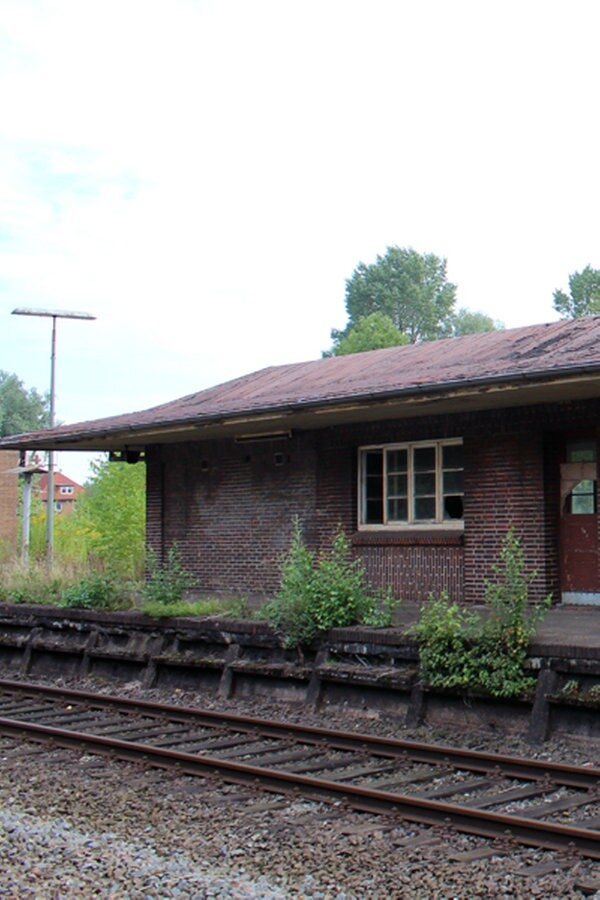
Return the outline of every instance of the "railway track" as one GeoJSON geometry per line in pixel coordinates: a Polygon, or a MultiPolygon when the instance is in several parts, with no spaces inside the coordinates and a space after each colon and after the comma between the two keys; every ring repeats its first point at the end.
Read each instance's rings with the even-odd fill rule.
{"type": "Polygon", "coordinates": [[[0,734],[103,754],[165,768],[175,767],[180,773],[219,777],[226,781],[327,802],[342,802],[355,809],[495,839],[572,853],[592,859],[600,859],[600,768],[575,766],[279,722],[85,692],[0,680],[0,734]]]}

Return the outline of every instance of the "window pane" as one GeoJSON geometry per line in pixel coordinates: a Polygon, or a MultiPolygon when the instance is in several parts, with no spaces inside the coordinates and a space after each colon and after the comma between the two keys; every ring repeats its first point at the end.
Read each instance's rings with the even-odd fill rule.
{"type": "Polygon", "coordinates": [[[585,479],[581,481],[573,488],[572,493],[577,495],[582,494],[594,494],[594,481],[585,479]]]}
{"type": "Polygon", "coordinates": [[[595,512],[595,481],[586,479],[579,482],[573,489],[570,499],[570,513],[577,515],[593,515],[595,512]]]}
{"type": "Polygon", "coordinates": [[[383,521],[383,501],[381,497],[373,499],[367,499],[365,513],[365,524],[381,524],[383,521]]]}
{"type": "Polygon", "coordinates": [[[407,497],[407,477],[405,473],[400,475],[394,475],[388,476],[388,497],[397,496],[407,497]]]}
{"type": "Polygon", "coordinates": [[[367,451],[364,455],[364,523],[369,524],[379,524],[383,522],[383,450],[367,451]]]}
{"type": "Polygon", "coordinates": [[[397,449],[395,450],[391,450],[387,452],[387,469],[388,473],[405,473],[407,470],[407,453],[406,449],[397,449]]]}
{"type": "Polygon", "coordinates": [[[435,471],[436,460],[435,447],[418,447],[414,449],[414,468],[416,472],[429,471],[435,471]]]}
{"type": "Polygon", "coordinates": [[[383,471],[383,453],[380,449],[376,451],[368,451],[365,455],[365,470],[367,477],[372,476],[382,475],[383,471]]]}
{"type": "Polygon", "coordinates": [[[463,472],[460,470],[443,473],[443,494],[456,493],[463,493],[463,472]]]}
{"type": "Polygon", "coordinates": [[[398,498],[399,499],[392,499],[388,501],[388,521],[407,521],[407,500],[398,498]]]}
{"type": "Polygon", "coordinates": [[[459,495],[448,495],[444,497],[443,508],[443,514],[444,520],[459,520],[463,518],[463,497],[459,495]]]}
{"type": "Polygon", "coordinates": [[[462,444],[457,444],[455,445],[446,445],[442,447],[442,464],[444,469],[454,468],[463,469],[463,448],[462,444]]]}
{"type": "Polygon", "coordinates": [[[416,474],[414,482],[415,488],[415,493],[417,496],[426,495],[435,495],[436,480],[434,471],[433,473],[416,474]]]}
{"type": "Polygon", "coordinates": [[[589,495],[578,496],[572,495],[571,512],[578,515],[593,515],[595,511],[594,497],[589,495]]]}
{"type": "Polygon", "coordinates": [[[422,497],[420,498],[415,498],[415,520],[430,520],[435,519],[435,497],[422,497]]]}
{"type": "Polygon", "coordinates": [[[567,462],[592,462],[596,461],[596,444],[595,440],[586,439],[586,440],[573,441],[568,443],[566,452],[567,462]]]}

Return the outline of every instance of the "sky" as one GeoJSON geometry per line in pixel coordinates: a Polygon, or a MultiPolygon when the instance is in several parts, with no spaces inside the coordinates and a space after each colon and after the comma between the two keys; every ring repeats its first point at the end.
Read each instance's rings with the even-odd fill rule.
{"type": "MultiPolygon", "coordinates": [[[[316,358],[330,345],[330,329],[345,326],[344,285],[359,262],[371,263],[393,245],[446,258],[448,279],[457,285],[458,306],[485,313],[511,327],[556,320],[552,294],[587,264],[600,269],[600,166],[598,114],[600,6],[596,0],[502,0],[61,0],[0,0],[0,367],[43,393],[49,388],[51,319],[10,316],[15,307],[88,311],[96,321],[58,321],[56,411],[59,421],[70,423],[147,408],[267,366],[316,358]]],[[[60,454],[58,466],[78,481],[87,477],[88,455],[60,454]]]]}

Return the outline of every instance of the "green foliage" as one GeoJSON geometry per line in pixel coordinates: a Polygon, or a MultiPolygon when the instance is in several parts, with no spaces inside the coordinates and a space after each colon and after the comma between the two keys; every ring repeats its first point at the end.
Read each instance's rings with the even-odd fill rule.
{"type": "Polygon", "coordinates": [[[400,345],[408,343],[407,335],[402,334],[394,324],[390,317],[380,312],[374,312],[360,320],[344,334],[340,333],[331,350],[324,353],[323,356],[339,356],[400,345]]]}
{"type": "Polygon", "coordinates": [[[147,578],[142,591],[143,611],[147,611],[147,604],[165,607],[173,606],[182,602],[185,596],[196,584],[196,578],[184,568],[179,548],[175,542],[170,548],[164,561],[159,561],[155,553],[149,550],[147,554],[147,578]]]}
{"type": "Polygon", "coordinates": [[[374,622],[378,614],[381,624],[389,624],[392,607],[391,597],[386,598],[382,609],[378,609],[377,599],[369,595],[364,571],[360,561],[351,559],[349,542],[341,527],[337,530],[330,548],[317,557],[304,543],[299,521],[295,519],[293,524],[292,541],[281,567],[281,587],[278,595],[264,610],[268,620],[285,635],[286,646],[299,646],[310,643],[318,634],[334,627],[342,627],[366,621],[371,616],[374,622]]]}
{"type": "Polygon", "coordinates": [[[26,568],[14,564],[3,566],[1,572],[0,595],[0,602],[23,604],[57,605],[68,579],[66,575],[59,576],[55,574],[49,575],[45,565],[33,564],[26,568]]]}
{"type": "Polygon", "coordinates": [[[530,605],[528,599],[529,587],[536,574],[526,574],[523,551],[514,530],[510,529],[503,540],[499,563],[492,567],[494,580],[486,581],[484,600],[486,608],[484,613],[463,609],[443,595],[422,607],[420,619],[414,630],[419,640],[421,677],[426,684],[435,687],[482,691],[494,697],[515,697],[530,689],[535,681],[525,671],[528,644],[551,601],[549,596],[540,604],[530,605]]]}
{"type": "Polygon", "coordinates": [[[86,492],[78,501],[76,510],[69,516],[64,516],[64,529],[76,530],[85,543],[89,560],[110,567],[110,571],[125,578],[140,578],[143,572],[145,556],[145,466],[141,464],[112,463],[107,460],[91,464],[94,474],[91,481],[86,487],[86,492]]]}
{"type": "Polygon", "coordinates": [[[431,598],[428,604],[422,607],[419,621],[413,630],[419,640],[420,666],[421,677],[424,682],[434,687],[455,688],[465,688],[471,685],[473,676],[472,665],[471,643],[479,623],[478,615],[468,611],[449,601],[447,594],[443,594],[438,598],[431,598]]]}
{"type": "Polygon", "coordinates": [[[583,316],[600,314],[600,270],[593,269],[588,265],[580,272],[572,273],[569,277],[569,294],[559,289],[555,290],[553,296],[553,304],[556,311],[565,319],[583,316]]]}
{"type": "Polygon", "coordinates": [[[346,283],[346,305],[348,324],[344,330],[331,329],[333,345],[323,356],[334,356],[453,336],[478,333],[502,328],[503,324],[480,312],[473,312],[464,308],[455,311],[456,287],[446,278],[446,261],[432,254],[420,254],[412,248],[388,247],[384,256],[377,256],[375,263],[368,265],[361,262],[346,283]]]}
{"type": "Polygon", "coordinates": [[[473,311],[466,308],[459,308],[452,318],[452,332],[453,336],[459,336],[483,333],[504,329],[503,323],[494,320],[489,316],[481,312],[473,311]]]}
{"type": "Polygon", "coordinates": [[[140,611],[145,614],[156,618],[177,617],[206,617],[210,616],[227,617],[245,617],[247,613],[247,606],[244,598],[223,599],[219,598],[209,598],[192,602],[183,601],[166,604],[154,601],[147,601],[142,604],[140,611]]]}
{"type": "Polygon", "coordinates": [[[0,437],[32,431],[37,431],[49,426],[49,406],[47,398],[42,397],[34,388],[28,390],[17,376],[0,369],[0,437]]]}
{"type": "Polygon", "coordinates": [[[91,574],[63,590],[58,605],[65,608],[91,609],[102,610],[114,610],[126,608],[129,604],[123,598],[114,578],[105,574],[91,574]]]}
{"type": "MultiPolygon", "coordinates": [[[[446,280],[446,261],[432,254],[420,254],[411,248],[387,247],[385,256],[378,256],[375,263],[368,265],[361,262],[346,283],[346,307],[349,318],[349,328],[354,327],[360,320],[374,313],[381,313],[389,318],[397,330],[411,342],[436,339],[451,333],[451,318],[456,298],[456,286],[446,280]]],[[[339,333],[332,333],[335,340],[339,333]]]]}

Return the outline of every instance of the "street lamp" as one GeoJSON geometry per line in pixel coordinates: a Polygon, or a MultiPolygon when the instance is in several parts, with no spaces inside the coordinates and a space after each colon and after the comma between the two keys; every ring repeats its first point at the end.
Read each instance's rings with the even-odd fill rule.
{"type": "MultiPolygon", "coordinates": [[[[58,318],[95,320],[95,316],[86,312],[24,308],[17,308],[12,311],[13,315],[48,317],[52,318],[51,361],[50,392],[50,428],[55,427],[55,370],[56,348],[56,323],[58,318]]],[[[48,569],[52,568],[54,552],[54,450],[48,450],[48,472],[46,512],[47,520],[47,561],[48,569]]]]}

